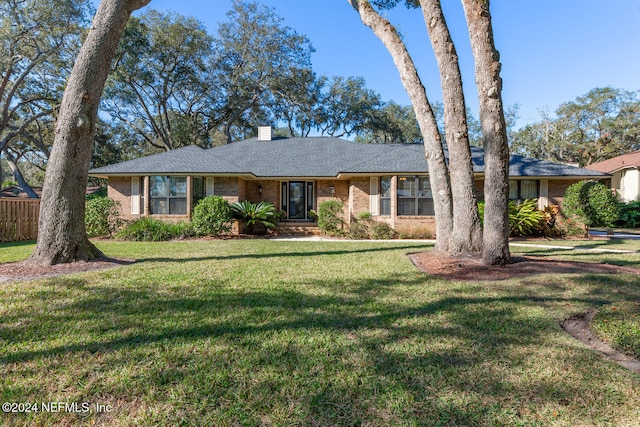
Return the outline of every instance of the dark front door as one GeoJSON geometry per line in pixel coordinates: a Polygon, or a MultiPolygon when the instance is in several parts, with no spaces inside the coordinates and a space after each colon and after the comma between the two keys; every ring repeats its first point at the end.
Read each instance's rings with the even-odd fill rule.
{"type": "Polygon", "coordinates": [[[288,189],[289,196],[288,211],[288,219],[306,219],[306,182],[289,182],[288,189]]]}

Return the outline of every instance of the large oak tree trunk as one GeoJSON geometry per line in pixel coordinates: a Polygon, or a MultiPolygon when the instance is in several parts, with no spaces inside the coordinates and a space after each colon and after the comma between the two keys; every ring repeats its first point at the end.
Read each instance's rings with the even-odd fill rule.
{"type": "Polygon", "coordinates": [[[475,184],[468,132],[465,101],[457,53],[446,22],[439,0],[419,0],[440,73],[444,104],[445,138],[449,154],[449,168],[453,206],[453,230],[450,249],[451,253],[472,252],[480,252],[482,245],[482,228],[478,213],[477,200],[474,192],[475,184]]]}
{"type": "Polygon", "coordinates": [[[357,11],[363,23],[370,28],[385,46],[391,55],[400,75],[402,83],[409,96],[413,106],[424,141],[425,153],[428,165],[430,182],[434,199],[434,207],[436,219],[436,250],[449,251],[451,246],[451,239],[453,227],[453,205],[451,193],[451,186],[441,138],[433,111],[413,61],[402,40],[394,27],[373,8],[368,0],[347,0],[352,7],[357,11]]]}
{"type": "Polygon", "coordinates": [[[93,144],[98,106],[115,51],[129,17],[133,11],[148,4],[151,0],[102,0],[99,6],[86,40],[79,53],[68,81],[61,105],[55,132],[55,138],[46,172],[40,211],[39,230],[36,248],[29,260],[42,264],[52,264],[90,259],[103,255],[87,238],[84,221],[85,207],[85,190],[93,144]]]}
{"type": "Polygon", "coordinates": [[[482,260],[484,264],[497,265],[510,263],[508,202],[509,192],[509,150],[502,98],[502,81],[500,75],[499,53],[495,47],[488,0],[462,0],[470,36],[471,45],[475,61],[475,72],[480,104],[480,115],[485,153],[485,181],[484,186],[485,204],[482,260]]]}

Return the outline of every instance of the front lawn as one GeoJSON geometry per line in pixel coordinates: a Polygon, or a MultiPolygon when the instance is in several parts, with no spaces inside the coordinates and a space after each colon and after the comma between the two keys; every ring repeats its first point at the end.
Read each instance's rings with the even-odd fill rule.
{"type": "MultiPolygon", "coordinates": [[[[0,388],[3,402],[39,403],[39,412],[0,414],[2,425],[288,425],[514,425],[519,426],[640,425],[640,377],[592,352],[563,331],[558,322],[587,308],[640,300],[640,286],[636,275],[549,275],[499,282],[453,282],[432,278],[416,270],[405,254],[430,249],[427,245],[410,242],[364,242],[202,241],[151,243],[97,242],[101,250],[110,257],[139,259],[138,263],[115,269],[35,281],[0,284],[0,388]],[[54,412],[46,404],[53,401],[68,404],[62,411],[54,412]]],[[[587,261],[601,261],[637,266],[640,254],[600,254],[519,247],[513,252],[587,261]]],[[[0,246],[0,260],[7,261],[27,258],[29,246],[0,246]]]]}

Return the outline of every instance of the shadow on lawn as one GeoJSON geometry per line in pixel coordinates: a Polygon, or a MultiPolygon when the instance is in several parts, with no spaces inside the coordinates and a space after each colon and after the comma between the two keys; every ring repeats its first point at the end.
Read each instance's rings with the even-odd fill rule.
{"type": "Polygon", "coordinates": [[[332,250],[309,252],[311,251],[289,252],[246,253],[229,255],[217,255],[197,257],[187,257],[183,258],[173,257],[154,257],[137,259],[136,263],[160,262],[163,263],[181,263],[197,261],[220,260],[251,259],[279,258],[284,257],[307,257],[333,255],[338,255],[364,253],[402,250],[407,249],[418,249],[425,250],[429,249],[434,245],[427,243],[423,244],[415,244],[384,246],[385,247],[378,246],[369,248],[355,249],[332,250]]]}
{"type": "MultiPolygon", "coordinates": [[[[0,335],[8,343],[39,336],[39,326],[45,322],[57,329],[45,332],[50,337],[62,333],[71,326],[81,323],[94,330],[88,331],[94,340],[34,350],[17,351],[0,356],[0,364],[10,364],[74,353],[107,353],[160,344],[164,347],[191,343],[197,346],[209,339],[223,342],[244,355],[256,370],[253,388],[274,387],[273,377],[260,377],[261,370],[273,369],[284,383],[295,382],[305,392],[296,402],[303,417],[297,423],[334,424],[381,423],[384,419],[404,423],[470,425],[493,424],[506,404],[507,411],[519,406],[541,408],[556,404],[571,406],[575,400],[583,398],[572,382],[549,375],[520,382],[513,379],[531,363],[527,349],[548,346],[547,339],[559,330],[558,319],[537,315],[522,316],[522,309],[571,304],[596,306],[627,298],[638,298],[639,290],[623,278],[607,277],[605,282],[594,276],[571,276],[567,285],[580,284],[590,289],[589,293],[570,297],[553,291],[531,294],[532,282],[501,286],[499,296],[478,296],[477,289],[487,289],[484,285],[456,288],[457,295],[417,302],[386,300],[396,286],[421,288],[429,285],[431,279],[417,275],[404,278],[392,277],[359,280],[348,283],[348,291],[340,292],[320,280],[301,283],[303,289],[329,289],[321,295],[292,290],[242,291],[213,287],[193,297],[170,294],[150,288],[144,290],[114,287],[87,287],[83,279],[61,278],[51,282],[52,291],[64,281],[66,290],[81,289],[74,301],[55,304],[37,321],[19,325],[16,319],[6,319],[0,335]],[[319,360],[312,345],[299,338],[308,331],[320,337],[331,336],[319,360]],[[130,331],[110,340],[102,337],[119,331],[130,331]],[[288,344],[278,345],[278,335],[288,335],[288,344]],[[260,349],[274,341],[276,348],[270,353],[260,349]],[[344,380],[344,371],[356,376],[355,380],[344,380]],[[313,376],[320,363],[324,374],[313,376]],[[388,407],[396,397],[398,407],[388,407]],[[533,402],[518,403],[532,396],[533,402]],[[373,408],[389,412],[372,413],[373,408]],[[332,379],[334,370],[341,379],[332,379]]],[[[588,377],[594,368],[590,352],[571,349],[565,356],[562,368],[571,370],[570,375],[588,377]]],[[[187,355],[189,367],[211,363],[195,353],[187,355]]],[[[607,385],[593,384],[593,395],[604,394],[611,391],[607,385]]],[[[225,397],[222,401],[233,401],[236,390],[220,390],[225,397]]],[[[166,367],[156,363],[140,369],[157,369],[156,378],[166,367]]],[[[120,363],[136,364],[133,360],[122,357],[120,363]]],[[[227,361],[227,369],[234,369],[233,361],[227,361]]]]}
{"type": "Polygon", "coordinates": [[[528,248],[525,252],[516,254],[542,258],[554,259],[560,259],[563,257],[573,261],[580,261],[581,257],[586,262],[595,262],[614,265],[636,267],[640,264],[640,253],[636,252],[626,253],[619,253],[597,252],[590,250],[570,249],[572,248],[562,249],[555,249],[545,248],[537,249],[528,248]]]}

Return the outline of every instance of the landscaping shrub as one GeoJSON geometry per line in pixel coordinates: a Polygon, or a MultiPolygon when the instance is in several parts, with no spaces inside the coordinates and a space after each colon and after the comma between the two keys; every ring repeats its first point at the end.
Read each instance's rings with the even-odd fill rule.
{"type": "Polygon", "coordinates": [[[194,231],[196,235],[203,236],[207,235],[218,236],[231,231],[232,221],[232,211],[228,202],[223,198],[219,196],[208,196],[198,202],[194,209],[192,217],[192,223],[194,231]]]}
{"type": "Polygon", "coordinates": [[[318,208],[318,226],[323,233],[330,235],[337,235],[342,234],[342,230],[344,213],[342,202],[334,199],[322,202],[318,208]]]}
{"type": "Polygon", "coordinates": [[[371,229],[372,234],[371,238],[378,240],[385,240],[394,239],[398,237],[398,233],[388,224],[384,222],[376,222],[371,229]]]}
{"type": "Polygon", "coordinates": [[[531,236],[540,232],[542,221],[543,223],[545,217],[543,212],[537,209],[537,199],[528,199],[519,204],[514,201],[509,201],[509,218],[510,236],[531,236]]]}
{"type": "Polygon", "coordinates": [[[144,217],[139,219],[135,220],[130,223],[116,234],[117,237],[125,240],[136,241],[163,241],[180,238],[186,238],[193,237],[195,234],[193,227],[190,223],[178,222],[180,223],[166,223],[157,219],[148,217],[144,217]]]}
{"type": "Polygon", "coordinates": [[[632,201],[627,203],[619,202],[619,219],[617,223],[618,226],[628,228],[636,228],[640,227],[640,201],[632,201]]]}
{"type": "Polygon", "coordinates": [[[579,221],[585,225],[585,232],[588,233],[588,227],[611,227],[617,221],[619,216],[618,203],[615,197],[609,189],[603,184],[593,181],[582,181],[571,185],[566,189],[562,208],[562,212],[567,218],[579,221]]]}
{"type": "Polygon", "coordinates": [[[275,227],[278,219],[278,213],[273,205],[267,202],[262,201],[257,204],[255,204],[247,200],[241,202],[237,202],[231,205],[232,214],[234,218],[245,223],[247,233],[252,234],[254,233],[256,225],[262,225],[268,228],[275,227]]]}
{"type": "MultiPolygon", "coordinates": [[[[561,230],[557,228],[556,220],[559,209],[557,205],[546,206],[542,211],[537,208],[537,199],[527,199],[518,204],[514,201],[509,201],[508,209],[509,213],[509,218],[510,236],[518,236],[522,237],[531,236],[558,236],[563,234],[561,230]]],[[[479,200],[478,205],[479,216],[481,223],[484,223],[484,213],[485,203],[479,200]]]]}
{"type": "Polygon", "coordinates": [[[348,234],[347,234],[350,239],[359,240],[365,240],[370,238],[370,234],[368,225],[364,222],[355,221],[351,223],[348,230],[348,234]]]}
{"type": "Polygon", "coordinates": [[[357,240],[373,239],[380,240],[397,238],[398,234],[389,224],[376,222],[370,212],[362,212],[356,215],[356,220],[350,224],[348,235],[349,238],[357,240]]]}
{"type": "Polygon", "coordinates": [[[120,203],[107,197],[98,197],[94,196],[87,198],[85,208],[85,225],[87,233],[90,237],[103,236],[107,236],[112,237],[113,233],[119,229],[123,224],[119,210],[120,203]]]}
{"type": "Polygon", "coordinates": [[[543,208],[542,213],[543,215],[543,219],[540,224],[540,233],[547,237],[558,237],[564,234],[562,230],[557,227],[557,221],[560,210],[558,205],[551,205],[543,208]]]}

